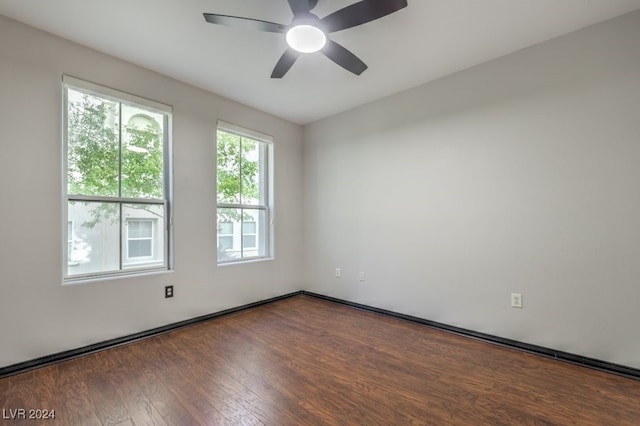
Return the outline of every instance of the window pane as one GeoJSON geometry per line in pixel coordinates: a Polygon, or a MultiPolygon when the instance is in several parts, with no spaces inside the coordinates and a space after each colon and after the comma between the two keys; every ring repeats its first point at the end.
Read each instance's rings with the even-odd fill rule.
{"type": "Polygon", "coordinates": [[[119,196],[119,142],[118,138],[119,118],[119,112],[118,103],[72,89],[68,89],[67,124],[67,153],[68,157],[67,168],[67,182],[69,194],[108,196],[119,196]]]}
{"type": "Polygon", "coordinates": [[[161,266],[165,264],[165,230],[164,205],[132,204],[123,204],[123,217],[124,221],[123,238],[123,267],[144,267],[161,266]]]}
{"type": "Polygon", "coordinates": [[[240,176],[240,167],[241,163],[240,156],[240,137],[236,135],[222,131],[217,131],[217,198],[218,202],[231,203],[240,203],[240,193],[241,189],[240,176]]]}
{"type": "Polygon", "coordinates": [[[256,222],[249,222],[245,221],[243,225],[243,235],[252,234],[256,234],[256,222]]]}
{"type": "Polygon", "coordinates": [[[220,236],[218,239],[219,243],[219,247],[223,249],[232,249],[233,245],[233,236],[220,236]]]}
{"type": "Polygon", "coordinates": [[[248,138],[242,138],[242,147],[241,170],[242,177],[241,188],[241,203],[255,205],[264,204],[263,198],[265,193],[262,181],[263,171],[263,159],[261,153],[261,147],[262,143],[248,138]]]}
{"type": "Polygon", "coordinates": [[[68,202],[68,223],[73,223],[73,231],[71,249],[68,258],[67,275],[71,276],[119,270],[119,207],[117,203],[82,202],[68,202]]]}
{"type": "Polygon", "coordinates": [[[243,251],[246,253],[248,249],[253,249],[257,247],[256,242],[257,241],[256,236],[256,222],[249,221],[245,221],[242,226],[243,230],[243,251]]]}
{"type": "Polygon", "coordinates": [[[163,153],[163,126],[164,120],[163,115],[138,107],[122,104],[122,139],[123,143],[122,156],[122,196],[130,198],[157,199],[163,199],[163,164],[164,160],[163,153]]]}
{"type": "Polygon", "coordinates": [[[234,233],[234,229],[240,229],[241,209],[222,208],[218,208],[217,213],[217,257],[218,261],[233,259],[241,257],[241,250],[239,242],[235,243],[233,235],[234,233]]]}
{"type": "Polygon", "coordinates": [[[244,235],[243,238],[243,246],[245,253],[249,249],[257,248],[256,247],[256,236],[254,235],[244,235]]]}
{"type": "Polygon", "coordinates": [[[128,258],[152,257],[152,239],[141,239],[139,240],[128,240],[128,258]]]}
{"type": "Polygon", "coordinates": [[[220,222],[218,228],[218,233],[219,235],[228,234],[233,234],[233,223],[231,222],[220,222]]]}
{"type": "Polygon", "coordinates": [[[127,229],[128,238],[135,238],[140,236],[140,221],[134,221],[129,220],[127,223],[128,231],[127,229]]]}
{"type": "Polygon", "coordinates": [[[221,261],[233,259],[252,258],[265,256],[266,250],[266,239],[265,234],[266,214],[264,210],[258,209],[242,209],[218,208],[218,260],[221,261]],[[242,237],[240,237],[240,231],[242,228],[242,237]]]}
{"type": "Polygon", "coordinates": [[[140,224],[140,236],[142,237],[146,237],[151,238],[153,234],[152,229],[153,231],[153,222],[150,220],[146,221],[141,221],[140,224]]]}
{"type": "Polygon", "coordinates": [[[151,220],[127,219],[128,232],[127,234],[129,239],[134,238],[152,238],[152,228],[153,224],[151,220]]]}
{"type": "Polygon", "coordinates": [[[261,257],[266,255],[266,214],[264,210],[258,209],[242,209],[243,233],[243,244],[241,256],[244,258],[261,257]],[[255,234],[253,235],[246,235],[248,234],[255,234]]]}

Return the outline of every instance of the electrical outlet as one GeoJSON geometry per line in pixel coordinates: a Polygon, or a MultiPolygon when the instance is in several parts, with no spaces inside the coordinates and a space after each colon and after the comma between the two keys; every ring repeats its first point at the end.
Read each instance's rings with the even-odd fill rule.
{"type": "Polygon", "coordinates": [[[522,294],[516,293],[512,293],[511,296],[511,306],[515,308],[522,308],[523,306],[523,301],[522,294]]]}
{"type": "Polygon", "coordinates": [[[365,272],[359,272],[359,281],[365,281],[365,272]]]}
{"type": "Polygon", "coordinates": [[[165,298],[171,298],[174,296],[174,292],[173,285],[168,285],[170,286],[165,286],[165,298]]]}
{"type": "Polygon", "coordinates": [[[336,268],[335,271],[335,277],[337,278],[341,278],[341,270],[340,268],[336,268]]]}

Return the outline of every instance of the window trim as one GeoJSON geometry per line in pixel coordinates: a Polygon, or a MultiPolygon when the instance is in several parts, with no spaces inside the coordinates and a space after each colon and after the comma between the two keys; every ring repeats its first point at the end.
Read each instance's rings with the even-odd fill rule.
{"type": "Polygon", "coordinates": [[[126,92],[83,80],[67,75],[62,75],[63,86],[68,86],[90,92],[113,101],[143,106],[154,112],[165,114],[172,115],[173,111],[173,107],[150,99],[135,95],[126,92]]]}
{"type": "MultiPolygon", "coordinates": [[[[76,201],[109,202],[118,204],[120,217],[119,234],[119,269],[81,274],[69,274],[68,268],[69,264],[68,251],[63,250],[63,284],[74,284],[83,282],[138,275],[153,272],[164,272],[173,270],[173,214],[172,210],[173,190],[172,121],[173,108],[169,105],[66,75],[62,75],[62,145],[62,195],[63,216],[65,229],[63,237],[66,241],[68,231],[67,227],[69,202],[76,201]],[[163,155],[163,199],[144,199],[124,197],[98,196],[92,196],[69,194],[68,189],[68,122],[69,104],[68,93],[69,89],[82,92],[124,105],[139,107],[162,115],[163,119],[162,125],[164,130],[162,135],[163,155]],[[125,218],[122,217],[122,209],[128,204],[145,204],[162,206],[164,214],[163,224],[159,225],[164,233],[163,247],[164,253],[162,264],[156,263],[148,266],[131,264],[126,263],[128,253],[123,252],[123,242],[126,238],[124,227],[125,218]]],[[[122,128],[126,128],[126,123],[121,123],[122,128]]]]}
{"type": "MultiPolygon", "coordinates": [[[[273,174],[274,166],[274,138],[266,134],[220,120],[218,120],[216,130],[215,147],[217,156],[217,132],[221,131],[259,142],[265,144],[259,146],[264,147],[264,172],[265,180],[264,187],[263,204],[221,203],[216,200],[216,212],[222,208],[245,210],[259,210],[264,212],[265,230],[261,233],[256,228],[256,241],[259,237],[264,239],[264,255],[225,259],[222,260],[218,259],[216,254],[217,265],[219,266],[273,259],[275,257],[274,242],[274,229],[273,186],[274,178],[273,174]]],[[[242,248],[243,238],[241,225],[240,239],[242,248]]],[[[259,247],[258,243],[255,247],[259,247]]]]}

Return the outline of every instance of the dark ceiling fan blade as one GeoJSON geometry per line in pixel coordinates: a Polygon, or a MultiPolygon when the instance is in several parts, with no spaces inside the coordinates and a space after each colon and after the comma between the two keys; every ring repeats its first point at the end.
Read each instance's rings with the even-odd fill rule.
{"type": "Polygon", "coordinates": [[[331,40],[327,40],[327,43],[321,51],[330,59],[337,64],[349,71],[357,75],[359,75],[368,68],[366,64],[351,52],[339,44],[331,40]]]}
{"type": "Polygon", "coordinates": [[[285,75],[295,62],[298,57],[300,53],[290,48],[288,48],[281,57],[277,63],[271,75],[271,78],[281,78],[285,75]]]}
{"type": "Polygon", "coordinates": [[[309,5],[310,10],[314,9],[316,6],[318,2],[318,0],[309,0],[309,3],[310,7],[309,5]]]}
{"type": "Polygon", "coordinates": [[[312,8],[309,0],[288,0],[291,9],[294,15],[295,16],[308,14],[312,8]]]}
{"type": "Polygon", "coordinates": [[[234,16],[223,15],[207,13],[203,13],[205,20],[210,23],[243,28],[253,30],[280,33],[285,33],[288,27],[288,26],[276,23],[254,19],[234,16]]]}
{"type": "Polygon", "coordinates": [[[363,0],[339,10],[321,19],[326,32],[330,33],[350,28],[376,20],[399,10],[407,6],[407,0],[363,0]]]}

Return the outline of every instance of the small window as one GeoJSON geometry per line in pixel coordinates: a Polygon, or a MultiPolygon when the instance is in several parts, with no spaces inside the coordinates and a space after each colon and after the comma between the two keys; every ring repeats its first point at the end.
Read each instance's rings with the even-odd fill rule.
{"type": "Polygon", "coordinates": [[[245,250],[249,249],[253,249],[257,248],[257,231],[256,222],[250,222],[248,221],[243,223],[243,246],[245,250]]]}
{"type": "Polygon", "coordinates": [[[153,220],[135,219],[127,219],[127,258],[134,261],[145,260],[153,258],[153,220]]]}
{"type": "Polygon", "coordinates": [[[65,277],[67,281],[157,269],[169,269],[170,201],[170,186],[171,176],[169,140],[170,132],[171,107],[65,76],[63,80],[65,117],[63,139],[65,157],[64,162],[66,242],[66,260],[65,277]]]}
{"type": "Polygon", "coordinates": [[[224,263],[252,259],[266,258],[271,256],[270,201],[272,195],[269,191],[271,174],[270,162],[273,148],[270,137],[220,122],[217,134],[217,197],[218,249],[217,258],[219,263],[224,263]]]}

